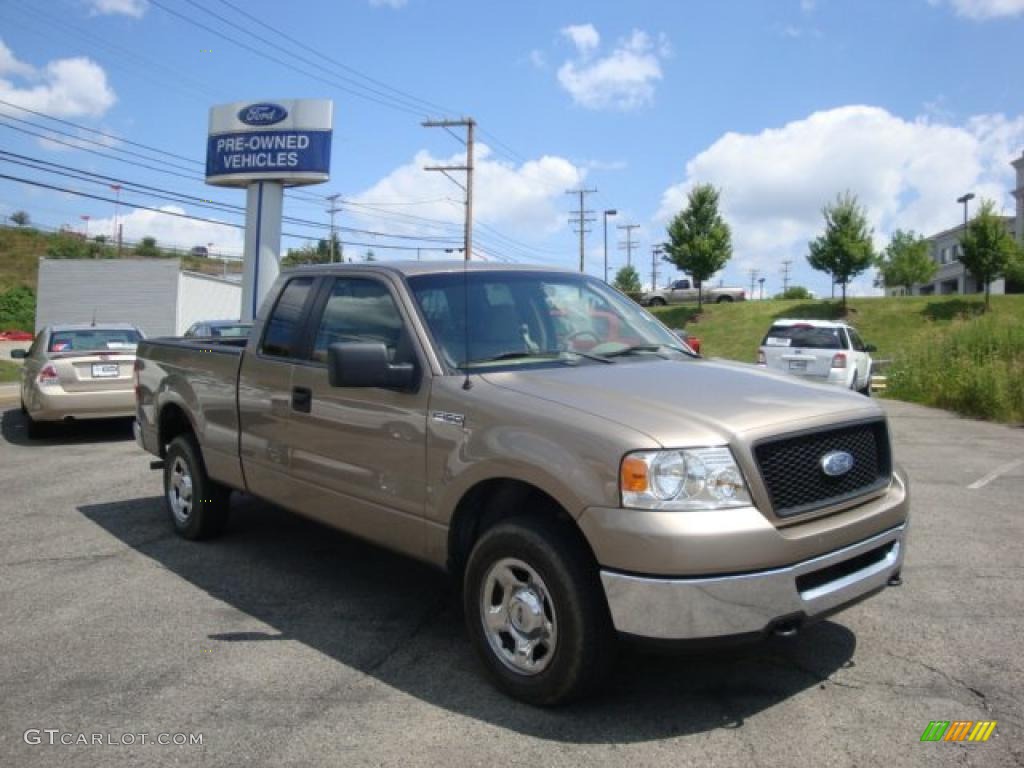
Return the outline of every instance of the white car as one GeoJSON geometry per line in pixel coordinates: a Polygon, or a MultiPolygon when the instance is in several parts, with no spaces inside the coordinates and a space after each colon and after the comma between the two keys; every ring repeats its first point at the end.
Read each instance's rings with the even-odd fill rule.
{"type": "Polygon", "coordinates": [[[842,322],[796,319],[780,319],[775,321],[763,340],[758,353],[758,364],[774,370],[848,388],[870,396],[872,360],[870,353],[877,350],[873,345],[865,344],[854,328],[842,322]]]}

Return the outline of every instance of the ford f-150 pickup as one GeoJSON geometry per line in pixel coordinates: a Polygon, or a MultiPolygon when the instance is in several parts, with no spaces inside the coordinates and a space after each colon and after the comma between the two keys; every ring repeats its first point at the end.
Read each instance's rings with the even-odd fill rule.
{"type": "Polygon", "coordinates": [[[137,440],[162,466],[166,507],[175,529],[188,540],[219,535],[227,524],[231,490],[239,490],[445,569],[461,589],[468,634],[487,672],[507,693],[533,704],[550,705],[582,695],[604,679],[621,638],[687,641],[788,634],[900,580],[909,510],[909,483],[894,462],[886,416],[876,403],[861,396],[744,365],[700,358],[654,317],[603,282],[580,274],[540,268],[417,262],[307,267],[281,273],[246,339],[151,339],[140,342],[136,362],[137,440]]]}

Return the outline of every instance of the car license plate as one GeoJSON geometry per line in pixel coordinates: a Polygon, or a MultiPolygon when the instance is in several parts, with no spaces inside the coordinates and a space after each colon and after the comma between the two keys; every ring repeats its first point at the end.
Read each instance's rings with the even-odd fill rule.
{"type": "Polygon", "coordinates": [[[805,372],[807,368],[807,361],[803,360],[789,360],[789,370],[799,372],[805,372]]]}
{"type": "Polygon", "coordinates": [[[119,365],[115,363],[111,364],[92,364],[92,378],[115,378],[119,376],[119,365]]]}

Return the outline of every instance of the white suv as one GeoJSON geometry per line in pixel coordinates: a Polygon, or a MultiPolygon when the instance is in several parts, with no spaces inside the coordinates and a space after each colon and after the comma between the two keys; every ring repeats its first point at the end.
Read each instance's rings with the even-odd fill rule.
{"type": "Polygon", "coordinates": [[[795,319],[780,319],[775,321],[763,340],[758,353],[758,364],[770,369],[842,386],[870,396],[872,359],[870,353],[876,350],[875,346],[864,343],[854,328],[841,322],[795,319]]]}

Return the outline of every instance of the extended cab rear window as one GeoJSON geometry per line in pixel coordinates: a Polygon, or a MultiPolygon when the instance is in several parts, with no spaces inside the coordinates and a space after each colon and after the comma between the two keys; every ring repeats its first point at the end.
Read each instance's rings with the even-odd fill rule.
{"type": "Polygon", "coordinates": [[[303,309],[314,281],[313,277],[299,277],[289,281],[282,291],[268,321],[261,349],[262,354],[278,357],[292,357],[296,355],[297,333],[303,309]]]}
{"type": "Polygon", "coordinates": [[[90,329],[80,330],[56,331],[51,334],[48,347],[48,352],[95,351],[134,351],[141,337],[137,331],[128,329],[90,329]]]}
{"type": "Polygon", "coordinates": [[[776,325],[771,328],[761,344],[766,347],[783,347],[825,349],[845,349],[845,344],[841,328],[818,327],[807,325],[776,325]]]}

